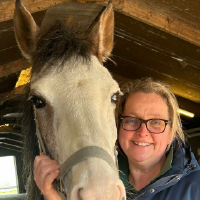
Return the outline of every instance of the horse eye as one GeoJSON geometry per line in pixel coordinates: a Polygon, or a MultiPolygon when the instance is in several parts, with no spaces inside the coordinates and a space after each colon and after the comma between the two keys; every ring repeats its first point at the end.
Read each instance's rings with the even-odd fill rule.
{"type": "Polygon", "coordinates": [[[120,94],[119,90],[118,92],[117,92],[112,96],[111,101],[114,103],[116,103],[120,94]]]}
{"type": "Polygon", "coordinates": [[[33,104],[37,109],[45,107],[46,103],[46,102],[39,97],[35,96],[33,96],[29,99],[31,100],[33,104]]]}

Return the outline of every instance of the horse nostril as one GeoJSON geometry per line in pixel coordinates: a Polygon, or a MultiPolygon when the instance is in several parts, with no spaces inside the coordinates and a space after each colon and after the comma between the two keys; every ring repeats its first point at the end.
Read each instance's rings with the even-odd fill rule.
{"type": "Polygon", "coordinates": [[[90,199],[89,196],[89,194],[87,190],[86,190],[82,187],[78,189],[78,199],[76,200],[85,200],[90,199]]]}

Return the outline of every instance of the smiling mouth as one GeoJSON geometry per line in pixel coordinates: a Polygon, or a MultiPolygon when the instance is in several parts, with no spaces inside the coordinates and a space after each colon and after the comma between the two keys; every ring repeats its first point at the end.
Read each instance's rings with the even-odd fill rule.
{"type": "Polygon", "coordinates": [[[139,146],[150,146],[152,144],[148,143],[136,142],[132,142],[135,144],[139,146]]]}

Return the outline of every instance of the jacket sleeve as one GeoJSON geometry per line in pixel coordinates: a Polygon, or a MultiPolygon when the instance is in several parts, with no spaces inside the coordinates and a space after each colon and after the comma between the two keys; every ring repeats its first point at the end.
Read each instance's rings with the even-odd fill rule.
{"type": "Polygon", "coordinates": [[[42,194],[39,200],[44,200],[44,198],[42,194]]]}

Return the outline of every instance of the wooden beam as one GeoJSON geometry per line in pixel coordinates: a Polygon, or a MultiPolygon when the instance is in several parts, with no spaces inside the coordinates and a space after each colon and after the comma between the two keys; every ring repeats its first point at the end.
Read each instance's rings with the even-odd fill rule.
{"type": "Polygon", "coordinates": [[[198,46],[200,46],[200,31],[198,23],[196,27],[195,27],[188,24],[184,24],[183,21],[179,20],[176,19],[176,12],[172,15],[168,14],[162,12],[162,8],[160,6],[160,9],[156,8],[156,5],[145,4],[141,4],[141,1],[137,0],[125,0],[124,3],[122,11],[118,11],[124,14],[134,18],[138,20],[158,28],[162,30],[192,43],[198,46]]]}
{"type": "MultiPolygon", "coordinates": [[[[194,27],[184,23],[180,20],[176,20],[176,16],[168,15],[163,14],[165,13],[160,12],[161,8],[159,10],[155,5],[145,4],[137,0],[113,0],[114,8],[117,11],[131,17],[144,22],[176,36],[192,43],[200,47],[200,31],[199,26],[194,27]]],[[[44,10],[48,8],[65,2],[69,2],[71,0],[22,0],[23,3],[28,10],[32,13],[44,10]]],[[[9,20],[13,18],[15,0],[1,0],[0,7],[0,22],[9,20]]],[[[92,2],[96,2],[97,4],[106,5],[108,1],[106,0],[77,0],[77,2],[83,3],[92,2]]]]}
{"type": "Polygon", "coordinates": [[[26,93],[25,90],[27,85],[25,85],[18,87],[13,89],[13,90],[9,92],[3,93],[0,94],[0,103],[2,103],[10,99],[16,98],[20,96],[25,94],[26,93]]]}
{"type": "MultiPolygon", "coordinates": [[[[180,108],[182,108],[191,112],[195,113],[195,116],[200,116],[200,104],[192,101],[188,99],[183,97],[183,94],[177,91],[176,87],[175,87],[172,85],[170,85],[170,80],[168,84],[172,92],[176,95],[180,108]]],[[[113,78],[117,81],[120,85],[128,81],[131,81],[132,79],[130,79],[126,77],[121,76],[117,74],[112,73],[113,78]]],[[[135,78],[136,80],[136,77],[133,77],[133,81],[135,78]]],[[[180,83],[179,83],[177,84],[182,84],[180,83]]]]}
{"type": "MultiPolygon", "coordinates": [[[[62,3],[71,1],[69,0],[22,0],[23,5],[32,13],[44,10],[48,8],[56,5],[62,3]]],[[[14,14],[15,2],[17,0],[1,0],[0,5],[0,22],[5,21],[12,19],[14,14]]]]}
{"type": "Polygon", "coordinates": [[[22,70],[27,68],[31,66],[30,65],[25,59],[21,58],[21,59],[13,61],[14,62],[7,63],[1,66],[0,67],[0,79],[1,77],[10,76],[8,75],[13,74],[21,71],[22,70]]]}

